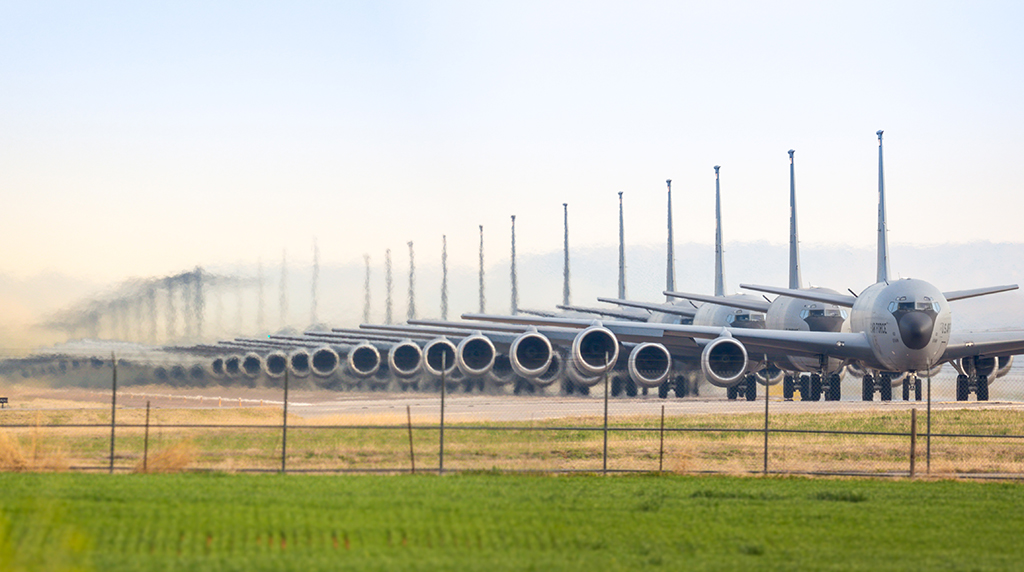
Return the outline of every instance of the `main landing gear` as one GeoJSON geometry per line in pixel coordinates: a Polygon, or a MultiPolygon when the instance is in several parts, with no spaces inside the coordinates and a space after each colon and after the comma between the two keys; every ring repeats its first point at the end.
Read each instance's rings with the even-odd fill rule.
{"type": "Polygon", "coordinates": [[[783,381],[783,391],[785,400],[792,400],[796,391],[800,392],[801,400],[808,401],[819,401],[823,399],[827,401],[837,401],[841,399],[841,379],[839,373],[822,374],[814,373],[813,374],[796,376],[786,375],[783,381]]]}
{"type": "Polygon", "coordinates": [[[974,392],[978,401],[988,401],[989,397],[989,376],[985,375],[981,375],[969,376],[961,374],[957,376],[956,385],[956,401],[967,401],[971,392],[974,392]]]}
{"type": "Polygon", "coordinates": [[[735,385],[727,388],[727,395],[728,399],[733,400],[743,397],[748,401],[755,401],[757,398],[757,376],[754,374],[747,374],[742,381],[735,385]]]}

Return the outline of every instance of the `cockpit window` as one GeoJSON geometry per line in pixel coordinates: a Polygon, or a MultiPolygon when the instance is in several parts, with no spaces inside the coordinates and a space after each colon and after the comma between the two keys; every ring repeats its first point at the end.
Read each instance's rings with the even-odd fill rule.
{"type": "Polygon", "coordinates": [[[906,301],[903,299],[898,301],[894,301],[889,304],[888,309],[890,313],[897,312],[897,311],[902,312],[915,311],[913,310],[923,311],[934,310],[937,314],[940,310],[940,306],[937,302],[925,301],[906,301]]]}
{"type": "Polygon", "coordinates": [[[803,309],[800,314],[801,319],[806,319],[809,317],[841,317],[846,320],[847,316],[846,311],[838,308],[825,308],[823,309],[803,309]]]}
{"type": "Polygon", "coordinates": [[[736,323],[763,322],[765,319],[765,315],[761,313],[744,313],[740,314],[730,314],[727,318],[727,322],[731,324],[736,323]]]}

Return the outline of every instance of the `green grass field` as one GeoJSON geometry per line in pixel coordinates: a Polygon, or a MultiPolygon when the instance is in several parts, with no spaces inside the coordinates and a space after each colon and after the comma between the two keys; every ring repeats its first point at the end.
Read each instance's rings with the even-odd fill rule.
{"type": "Polygon", "coordinates": [[[550,476],[490,474],[370,476],[182,474],[164,475],[118,475],[4,473],[0,475],[0,570],[456,570],[812,570],[957,570],[1018,569],[1024,559],[1024,485],[1013,483],[666,476],[550,476]]]}

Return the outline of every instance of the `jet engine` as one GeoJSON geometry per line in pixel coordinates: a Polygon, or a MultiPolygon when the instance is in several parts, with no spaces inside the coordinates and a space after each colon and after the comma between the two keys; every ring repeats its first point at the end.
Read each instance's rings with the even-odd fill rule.
{"type": "Polygon", "coordinates": [[[262,368],[262,358],[254,352],[247,352],[242,358],[240,362],[240,372],[246,377],[250,379],[254,379],[260,375],[262,368]]]}
{"type": "Polygon", "coordinates": [[[401,380],[408,380],[420,373],[423,365],[423,353],[420,347],[410,340],[404,340],[392,346],[388,353],[388,369],[397,377],[401,380]]]}
{"type": "Polygon", "coordinates": [[[379,370],[381,362],[380,353],[371,343],[363,342],[349,349],[345,361],[345,369],[347,373],[360,378],[366,378],[372,376],[379,370]]]}
{"type": "Polygon", "coordinates": [[[722,336],[707,344],[701,354],[701,365],[703,373],[710,383],[719,387],[730,387],[739,383],[746,372],[748,364],[748,355],[744,345],[734,338],[727,336],[722,336]]]}
{"type": "Polygon", "coordinates": [[[996,378],[1002,377],[1008,374],[1012,365],[1013,361],[1013,356],[998,356],[998,364],[996,372],[996,378]]]}
{"type": "Polygon", "coordinates": [[[756,373],[758,383],[769,386],[778,384],[784,377],[784,372],[774,364],[769,363],[764,367],[758,370],[756,373]]]}
{"type": "Polygon", "coordinates": [[[340,358],[334,349],[325,346],[315,349],[309,357],[310,370],[317,377],[325,378],[330,376],[335,373],[340,362],[340,358]]]}
{"type": "Polygon", "coordinates": [[[512,367],[516,374],[526,378],[533,378],[541,375],[548,369],[554,352],[550,342],[547,337],[533,329],[518,336],[511,345],[509,353],[512,367]]]}
{"type": "Polygon", "coordinates": [[[216,379],[221,379],[226,376],[225,363],[225,357],[217,356],[209,363],[209,371],[212,377],[216,379]]]}
{"type": "Polygon", "coordinates": [[[548,366],[544,372],[537,376],[529,378],[531,383],[535,386],[540,387],[546,387],[561,379],[565,372],[565,360],[559,352],[556,351],[551,354],[548,366]]]}
{"type": "Polygon", "coordinates": [[[480,333],[476,333],[462,339],[457,347],[456,358],[459,369],[467,376],[480,376],[488,373],[495,364],[496,351],[492,342],[480,333]]]}
{"type": "Polygon", "coordinates": [[[267,376],[275,379],[283,377],[288,365],[288,358],[283,352],[277,351],[271,351],[264,359],[264,371],[267,376]]]}
{"type": "Polygon", "coordinates": [[[448,376],[456,369],[457,365],[456,355],[457,349],[455,345],[446,338],[440,337],[428,342],[423,349],[425,370],[432,375],[439,377],[443,375],[448,376]]]}
{"type": "Polygon", "coordinates": [[[619,344],[615,334],[603,326],[595,325],[587,328],[578,334],[573,341],[570,355],[575,366],[586,376],[599,375],[611,369],[617,363],[619,352],[619,344]]]}
{"type": "Polygon", "coordinates": [[[299,378],[308,376],[311,371],[311,361],[309,352],[305,349],[297,349],[288,356],[288,368],[292,375],[299,378]]]}
{"type": "Polygon", "coordinates": [[[488,377],[495,385],[506,385],[514,381],[515,377],[515,372],[512,366],[509,356],[505,354],[496,354],[492,367],[488,373],[488,377]]]}
{"type": "Polygon", "coordinates": [[[241,356],[235,355],[231,355],[224,358],[224,370],[227,377],[232,378],[237,378],[241,373],[241,356]]]}
{"type": "Polygon", "coordinates": [[[578,386],[593,387],[602,381],[604,377],[603,373],[591,376],[587,376],[581,373],[578,368],[571,364],[566,369],[566,375],[574,384],[578,386]]]}
{"type": "Polygon", "coordinates": [[[635,346],[630,353],[628,360],[628,372],[631,378],[639,387],[656,388],[667,380],[672,370],[672,358],[668,351],[663,345],[655,343],[642,343],[635,346]]]}

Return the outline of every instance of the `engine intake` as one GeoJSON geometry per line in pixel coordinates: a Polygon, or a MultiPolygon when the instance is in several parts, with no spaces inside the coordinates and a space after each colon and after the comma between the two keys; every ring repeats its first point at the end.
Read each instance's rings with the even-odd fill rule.
{"type": "Polygon", "coordinates": [[[703,373],[710,383],[719,387],[731,387],[737,384],[742,380],[748,366],[748,356],[744,344],[731,337],[719,337],[708,344],[701,353],[701,365],[703,373]]]}
{"type": "Polygon", "coordinates": [[[425,355],[424,364],[428,373],[438,377],[442,375],[449,376],[457,367],[456,354],[457,350],[456,346],[446,338],[442,337],[429,341],[424,348],[423,353],[425,355]]]}
{"type": "Polygon", "coordinates": [[[288,370],[296,377],[305,377],[309,375],[311,371],[310,356],[309,352],[304,349],[299,349],[292,352],[288,358],[288,370]]]}
{"type": "Polygon", "coordinates": [[[611,369],[618,360],[619,348],[618,341],[614,333],[602,326],[591,326],[579,333],[574,339],[572,345],[572,361],[584,376],[599,375],[611,369]]]}
{"type": "Polygon", "coordinates": [[[340,359],[337,353],[334,349],[325,346],[314,350],[310,356],[310,367],[311,371],[315,376],[325,378],[330,376],[335,373],[340,363],[340,359]]]}
{"type": "Polygon", "coordinates": [[[518,375],[528,378],[534,378],[546,373],[554,352],[550,342],[546,336],[535,331],[529,331],[517,337],[510,346],[510,358],[513,369],[518,375]]]}
{"type": "Polygon", "coordinates": [[[288,366],[288,358],[283,352],[277,351],[268,353],[264,360],[264,369],[267,376],[275,379],[283,377],[288,366]]]}
{"type": "Polygon", "coordinates": [[[250,352],[245,354],[240,363],[240,370],[244,376],[250,379],[255,379],[260,375],[262,368],[262,358],[254,352],[250,352]]]}
{"type": "Polygon", "coordinates": [[[420,347],[410,340],[404,340],[391,347],[388,353],[388,368],[394,375],[401,379],[408,379],[414,377],[421,371],[423,364],[423,353],[420,347]]]}
{"type": "Polygon", "coordinates": [[[672,359],[668,351],[663,345],[655,343],[643,343],[634,347],[630,353],[628,363],[628,372],[632,380],[639,386],[649,388],[656,388],[668,379],[672,369],[672,359]]]}
{"type": "Polygon", "coordinates": [[[457,348],[457,364],[460,370],[467,376],[482,376],[489,372],[495,363],[496,351],[492,342],[479,332],[462,339],[457,348]]]}
{"type": "Polygon", "coordinates": [[[380,354],[376,347],[367,342],[363,342],[350,349],[346,357],[345,366],[347,372],[359,378],[366,378],[372,376],[379,370],[381,362],[380,354]]]}

